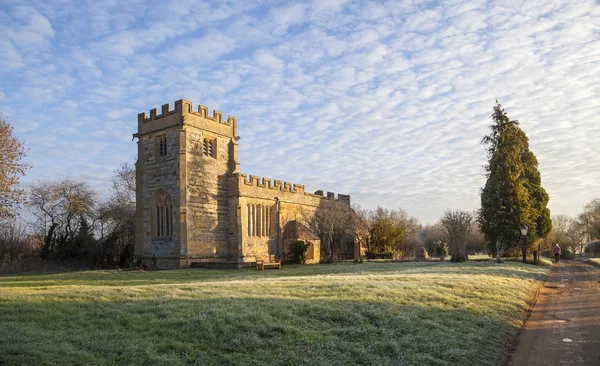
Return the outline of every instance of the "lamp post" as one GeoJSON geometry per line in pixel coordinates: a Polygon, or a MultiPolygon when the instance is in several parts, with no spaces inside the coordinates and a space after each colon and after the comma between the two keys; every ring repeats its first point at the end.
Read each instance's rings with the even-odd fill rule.
{"type": "Polygon", "coordinates": [[[524,224],[520,226],[520,230],[522,235],[522,248],[523,258],[522,262],[524,263],[528,263],[526,261],[527,241],[527,237],[528,227],[524,224]]]}

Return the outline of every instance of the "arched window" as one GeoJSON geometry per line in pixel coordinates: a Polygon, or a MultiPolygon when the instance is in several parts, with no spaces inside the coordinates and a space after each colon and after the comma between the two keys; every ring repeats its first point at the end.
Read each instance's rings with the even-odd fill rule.
{"type": "Polygon", "coordinates": [[[157,237],[168,237],[172,235],[172,203],[170,198],[167,192],[161,189],[158,192],[156,196],[154,211],[154,235],[157,237]]]}

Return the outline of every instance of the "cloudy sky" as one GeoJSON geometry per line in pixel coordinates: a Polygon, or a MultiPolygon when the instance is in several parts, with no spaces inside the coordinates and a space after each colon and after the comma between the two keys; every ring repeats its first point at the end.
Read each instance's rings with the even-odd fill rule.
{"type": "Polygon", "coordinates": [[[519,120],[540,163],[540,169],[553,213],[575,214],[600,193],[600,5],[593,1],[372,1],[317,0],[313,2],[236,0],[207,2],[191,1],[0,1],[0,112],[7,116],[29,148],[28,162],[32,165],[23,183],[70,177],[86,181],[106,195],[109,178],[120,162],[135,161],[136,143],[132,141],[139,113],[182,98],[237,117],[242,172],[305,184],[308,189],[346,193],[364,207],[403,208],[426,223],[437,220],[445,208],[473,210],[479,207],[479,190],[484,184],[485,147],[479,143],[487,131],[495,99],[500,100],[510,117],[519,120]]]}

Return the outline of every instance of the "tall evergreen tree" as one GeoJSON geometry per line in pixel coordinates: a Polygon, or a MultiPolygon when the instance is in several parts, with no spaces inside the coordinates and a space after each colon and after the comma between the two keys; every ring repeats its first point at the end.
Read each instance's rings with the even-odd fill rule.
{"type": "Polygon", "coordinates": [[[493,122],[490,126],[491,133],[483,138],[482,143],[487,145],[488,164],[485,166],[487,179],[486,185],[481,192],[481,207],[478,219],[483,232],[500,258],[506,248],[519,244],[521,235],[519,228],[523,224],[528,226],[528,246],[547,235],[551,228],[550,212],[547,206],[549,198],[541,183],[541,178],[538,168],[538,162],[535,156],[529,149],[528,139],[525,133],[520,129],[518,121],[510,120],[501,105],[496,101],[494,112],[491,116],[493,122]]]}

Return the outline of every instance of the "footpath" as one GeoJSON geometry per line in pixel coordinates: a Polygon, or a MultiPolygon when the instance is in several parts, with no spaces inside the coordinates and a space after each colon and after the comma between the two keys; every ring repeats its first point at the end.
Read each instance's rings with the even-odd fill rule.
{"type": "Polygon", "coordinates": [[[600,268],[577,261],[562,261],[558,264],[554,264],[546,282],[540,291],[538,299],[521,334],[514,353],[507,364],[512,366],[561,365],[600,365],[600,268]]]}

